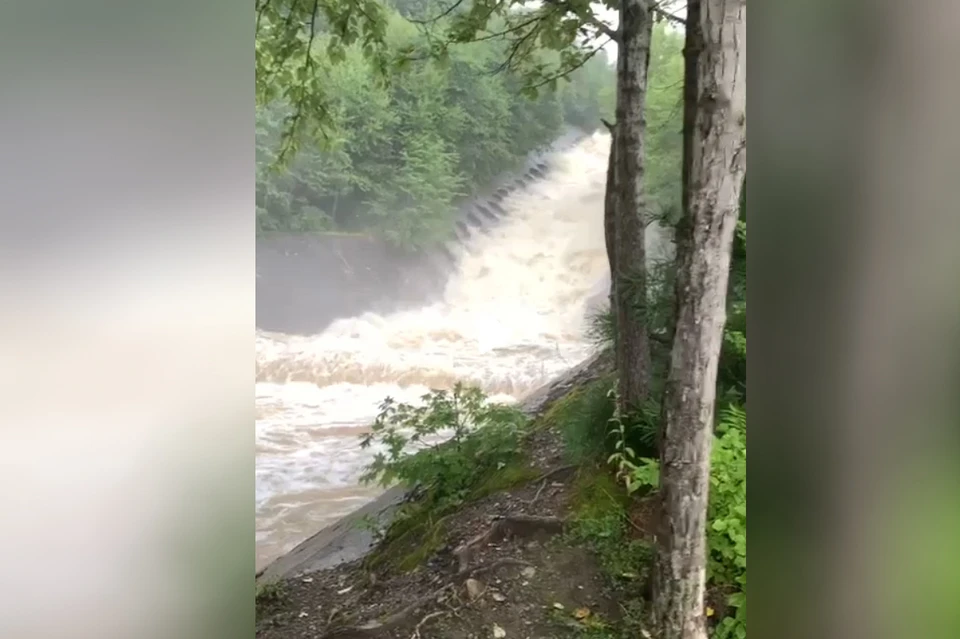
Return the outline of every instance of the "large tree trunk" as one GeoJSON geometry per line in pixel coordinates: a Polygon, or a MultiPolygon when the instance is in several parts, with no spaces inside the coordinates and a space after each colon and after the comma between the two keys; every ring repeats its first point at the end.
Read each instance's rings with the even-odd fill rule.
{"type": "MultiPolygon", "coordinates": [[[[676,227],[674,235],[675,247],[675,263],[679,264],[680,257],[690,251],[690,246],[693,240],[689,214],[690,208],[690,176],[697,110],[697,95],[698,79],[697,75],[698,61],[703,48],[700,4],[701,0],[688,0],[686,14],[684,57],[683,107],[682,112],[682,140],[681,209],[683,213],[676,227]]],[[[674,295],[673,312],[667,333],[671,343],[675,332],[675,322],[679,311],[678,307],[679,297],[674,295]]]]}
{"type": "Polygon", "coordinates": [[[670,369],[664,395],[660,485],[661,513],[657,544],[653,613],[660,639],[707,639],[704,605],[706,565],[706,524],[717,368],[726,313],[725,305],[731,252],[745,169],[745,80],[745,0],[699,0],[702,47],[697,65],[697,111],[690,146],[688,210],[684,211],[690,242],[678,244],[677,314],[670,369]]]}
{"type": "Polygon", "coordinates": [[[644,140],[646,124],[644,115],[652,24],[648,0],[622,0],[620,11],[620,45],[618,57],[616,143],[616,183],[619,195],[616,208],[615,241],[615,268],[612,274],[617,330],[616,361],[619,378],[620,409],[626,414],[638,409],[647,398],[650,373],[650,355],[646,313],[645,195],[644,190],[644,140]]]}

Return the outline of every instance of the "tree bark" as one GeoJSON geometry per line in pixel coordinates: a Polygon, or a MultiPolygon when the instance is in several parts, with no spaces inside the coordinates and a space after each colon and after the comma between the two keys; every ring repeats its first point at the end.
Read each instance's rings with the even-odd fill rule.
{"type": "Polygon", "coordinates": [[[619,378],[620,408],[624,415],[640,408],[649,393],[650,355],[646,313],[645,195],[644,190],[644,140],[646,124],[644,115],[652,24],[649,0],[622,0],[620,10],[620,43],[617,74],[616,171],[615,179],[618,193],[615,221],[615,269],[610,273],[613,284],[617,331],[616,361],[619,378]]]}
{"type": "Polygon", "coordinates": [[[610,134],[610,146],[606,179],[604,206],[604,234],[610,275],[609,306],[612,313],[616,306],[615,302],[616,296],[616,279],[613,275],[616,271],[616,235],[617,207],[619,195],[616,177],[617,162],[616,149],[616,125],[603,121],[610,134]]]}
{"type": "MultiPolygon", "coordinates": [[[[683,108],[682,113],[682,141],[681,206],[682,214],[674,232],[675,250],[675,263],[679,264],[680,256],[689,252],[692,241],[692,226],[689,222],[690,180],[692,153],[696,124],[698,80],[697,76],[698,60],[703,48],[702,36],[700,0],[688,0],[686,14],[684,57],[683,108]]],[[[675,331],[675,322],[678,315],[679,298],[674,296],[673,313],[668,328],[668,336],[672,342],[675,331]]]]}
{"type": "Polygon", "coordinates": [[[678,243],[677,314],[670,369],[663,399],[660,489],[661,513],[658,536],[653,609],[655,626],[661,639],[707,639],[704,605],[706,566],[706,524],[717,368],[726,313],[725,303],[732,246],[746,164],[745,83],[745,0],[693,0],[688,7],[697,3],[703,44],[697,63],[696,117],[689,146],[688,198],[685,213],[689,243],[678,243]]]}

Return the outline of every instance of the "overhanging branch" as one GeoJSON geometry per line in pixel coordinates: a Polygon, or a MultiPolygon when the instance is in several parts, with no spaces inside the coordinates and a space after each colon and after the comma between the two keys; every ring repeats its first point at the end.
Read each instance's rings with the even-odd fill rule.
{"type": "Polygon", "coordinates": [[[654,4],[651,8],[652,12],[662,18],[681,26],[685,26],[686,22],[684,19],[663,9],[659,4],[654,4]]]}
{"type": "Polygon", "coordinates": [[[544,0],[545,3],[570,12],[576,15],[585,23],[594,27],[614,41],[619,42],[619,32],[608,25],[591,13],[579,13],[573,7],[563,0],[544,0]]]}

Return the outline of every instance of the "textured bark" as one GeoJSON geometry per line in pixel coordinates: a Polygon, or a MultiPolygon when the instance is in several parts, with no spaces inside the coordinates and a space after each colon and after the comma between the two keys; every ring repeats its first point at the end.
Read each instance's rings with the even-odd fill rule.
{"type": "Polygon", "coordinates": [[[664,395],[660,485],[661,513],[657,544],[653,613],[660,639],[707,639],[704,605],[706,565],[706,524],[717,368],[726,313],[725,304],[732,246],[746,164],[745,85],[745,0],[696,0],[703,43],[697,63],[697,96],[695,124],[689,146],[688,198],[685,213],[689,242],[678,245],[677,314],[670,369],[664,395]]]}
{"type": "Polygon", "coordinates": [[[604,204],[604,234],[610,274],[611,274],[609,295],[610,309],[615,309],[616,289],[616,279],[613,275],[616,271],[616,213],[619,195],[616,178],[617,157],[616,152],[616,127],[604,121],[611,135],[611,139],[607,171],[604,204]]]}
{"type": "Polygon", "coordinates": [[[647,397],[650,372],[650,355],[646,313],[645,197],[644,190],[644,140],[646,125],[644,114],[652,23],[648,0],[622,0],[620,10],[620,47],[618,56],[616,146],[616,181],[618,195],[615,230],[615,268],[612,274],[617,330],[616,359],[619,376],[620,408],[626,413],[639,408],[647,397]]]}
{"type": "MultiPolygon", "coordinates": [[[[684,71],[682,125],[682,140],[683,146],[681,183],[682,187],[681,198],[681,208],[683,213],[676,227],[674,236],[676,261],[679,262],[681,255],[689,252],[692,241],[692,226],[689,222],[690,177],[693,143],[695,136],[697,105],[697,91],[698,81],[697,76],[698,60],[703,48],[700,4],[702,0],[688,0],[686,15],[684,55],[684,71]]],[[[675,321],[679,311],[678,307],[679,297],[674,295],[674,300],[672,320],[668,327],[668,336],[672,342],[675,330],[675,321]]]]}

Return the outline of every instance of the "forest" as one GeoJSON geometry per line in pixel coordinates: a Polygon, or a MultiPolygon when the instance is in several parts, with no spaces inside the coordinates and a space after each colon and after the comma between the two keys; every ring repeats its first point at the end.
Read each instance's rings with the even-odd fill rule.
{"type": "MultiPolygon", "coordinates": [[[[566,126],[611,130],[603,227],[611,275],[608,310],[591,319],[597,351],[592,374],[534,416],[490,401],[477,388],[434,389],[417,406],[386,399],[362,446],[380,446],[364,478],[385,487],[400,483],[416,495],[383,530],[371,523],[378,545],[360,565],[363,586],[350,615],[329,619],[320,636],[418,636],[429,621],[435,636],[703,639],[746,638],[746,608],[746,145],[745,0],[610,0],[602,5],[563,0],[529,4],[522,0],[423,1],[399,7],[370,0],[326,0],[311,7],[277,0],[259,5],[257,83],[264,122],[261,167],[288,167],[262,176],[258,228],[370,232],[414,249],[443,239],[449,232],[453,202],[486,186],[496,173],[552,139],[566,126]],[[655,218],[673,227],[676,251],[672,261],[650,267],[645,250],[646,229],[655,218]],[[392,601],[389,593],[418,583],[423,599],[392,601]],[[446,445],[418,447],[417,443],[453,430],[446,445]],[[543,450],[562,449],[562,462],[543,463],[543,450]],[[604,58],[605,46],[616,46],[616,65],[604,58]],[[473,514],[479,510],[490,523],[485,533],[473,514]],[[560,596],[574,582],[585,593],[560,596]],[[575,566],[568,574],[557,573],[563,560],[575,566]]],[[[291,614],[278,584],[270,584],[258,594],[258,611],[291,614]]],[[[274,625],[257,631],[264,639],[300,636],[274,625]]],[[[322,602],[331,602],[330,584],[313,588],[322,602]]],[[[324,575],[342,585],[346,573],[324,575]]]]}
{"type": "MultiPolygon", "coordinates": [[[[451,237],[458,199],[482,193],[496,178],[520,167],[527,155],[552,143],[569,127],[591,134],[614,116],[615,82],[613,65],[602,50],[552,87],[542,87],[531,97],[518,73],[503,68],[504,43],[494,38],[453,49],[444,65],[425,59],[410,62],[405,72],[383,81],[373,69],[358,43],[346,48],[343,60],[333,65],[326,55],[317,54],[317,71],[329,97],[325,130],[313,140],[301,140],[296,152],[279,167],[276,162],[283,149],[281,134],[290,111],[280,99],[257,107],[257,231],[369,233],[411,250],[432,245],[451,237]]],[[[664,23],[655,29],[648,114],[650,135],[648,183],[657,214],[676,217],[680,202],[682,35],[664,23]]],[[[425,40],[410,19],[429,4],[396,2],[391,9],[385,35],[394,51],[425,40]]],[[[330,35],[320,33],[316,45],[319,52],[330,35]]]]}

